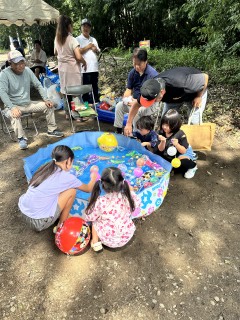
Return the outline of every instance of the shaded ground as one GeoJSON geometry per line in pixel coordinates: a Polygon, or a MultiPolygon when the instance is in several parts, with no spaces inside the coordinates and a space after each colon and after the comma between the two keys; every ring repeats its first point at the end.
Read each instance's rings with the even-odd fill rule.
{"type": "MultiPolygon", "coordinates": [[[[0,302],[0,318],[9,320],[28,319],[83,319],[90,320],[94,319],[117,320],[154,319],[169,320],[175,319],[192,320],[240,320],[240,301],[239,291],[240,279],[239,219],[240,189],[239,175],[240,135],[234,124],[219,126],[212,152],[205,154],[199,154],[198,170],[194,179],[188,181],[180,176],[175,176],[171,178],[167,195],[159,210],[143,220],[136,221],[137,226],[136,237],[130,246],[121,251],[113,252],[106,250],[98,256],[90,250],[82,256],[68,257],[61,253],[54,244],[54,237],[51,229],[38,233],[29,230],[21,219],[17,206],[19,196],[26,191],[27,183],[24,175],[22,158],[35,152],[40,148],[57,140],[47,136],[44,115],[36,119],[40,133],[38,137],[30,140],[29,150],[20,151],[17,144],[13,143],[0,131],[1,160],[0,183],[1,236],[0,271],[1,279],[0,302]]],[[[66,135],[70,135],[68,123],[63,119],[63,111],[57,111],[58,126],[66,135]]],[[[230,123],[231,114],[222,112],[217,119],[218,123],[225,116],[230,123]]],[[[112,125],[102,124],[102,130],[112,130],[112,125]]],[[[94,120],[83,125],[98,128],[94,120]]],[[[216,102],[210,100],[209,109],[216,102]]]]}

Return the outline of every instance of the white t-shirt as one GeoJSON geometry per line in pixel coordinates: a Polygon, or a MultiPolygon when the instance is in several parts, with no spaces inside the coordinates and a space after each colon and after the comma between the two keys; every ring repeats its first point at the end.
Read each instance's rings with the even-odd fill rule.
{"type": "MultiPolygon", "coordinates": [[[[81,69],[82,73],[98,72],[98,58],[96,53],[90,49],[85,54],[84,52],[83,56],[87,64],[87,69],[85,72],[84,68],[81,69]]],[[[81,35],[76,38],[80,46],[80,48],[82,48],[86,47],[89,43],[93,43],[97,48],[100,51],[98,44],[95,38],[90,36],[88,37],[90,38],[85,38],[82,33],[81,35]]]]}
{"type": "Polygon", "coordinates": [[[31,60],[36,60],[38,59],[42,61],[37,63],[32,63],[34,64],[30,67],[39,66],[45,67],[47,61],[47,57],[45,51],[44,52],[41,48],[39,53],[38,51],[37,53],[36,49],[34,49],[31,55],[31,60]]]}

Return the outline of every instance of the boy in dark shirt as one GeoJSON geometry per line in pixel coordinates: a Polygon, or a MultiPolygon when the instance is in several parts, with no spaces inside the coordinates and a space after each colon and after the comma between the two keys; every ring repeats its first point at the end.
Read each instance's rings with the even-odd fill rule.
{"type": "Polygon", "coordinates": [[[138,130],[133,133],[133,136],[137,138],[137,139],[141,141],[141,145],[150,150],[150,151],[157,145],[158,141],[158,137],[157,133],[153,130],[154,128],[154,123],[153,119],[149,116],[144,116],[140,118],[139,118],[137,122],[136,121],[136,126],[138,130]]]}

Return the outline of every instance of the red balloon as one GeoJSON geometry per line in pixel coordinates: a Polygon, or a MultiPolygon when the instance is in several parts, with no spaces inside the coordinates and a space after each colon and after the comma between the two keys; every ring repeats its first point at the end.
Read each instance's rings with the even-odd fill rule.
{"type": "Polygon", "coordinates": [[[58,229],[55,236],[55,242],[59,249],[64,253],[72,255],[80,253],[88,244],[90,240],[90,229],[88,224],[82,218],[78,217],[71,217],[64,221],[63,223],[58,229]]]}
{"type": "Polygon", "coordinates": [[[111,107],[110,106],[107,102],[102,102],[100,106],[98,107],[102,110],[107,110],[111,107]]]}

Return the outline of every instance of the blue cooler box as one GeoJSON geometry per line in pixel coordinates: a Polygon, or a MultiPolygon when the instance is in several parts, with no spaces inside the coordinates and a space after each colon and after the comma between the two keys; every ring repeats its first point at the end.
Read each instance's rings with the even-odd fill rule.
{"type": "MultiPolygon", "coordinates": [[[[116,112],[112,111],[103,110],[98,107],[97,106],[98,117],[100,121],[102,121],[110,123],[114,123],[115,113],[116,112]]],[[[128,118],[128,114],[125,114],[124,117],[123,125],[125,126],[128,118]]]]}

